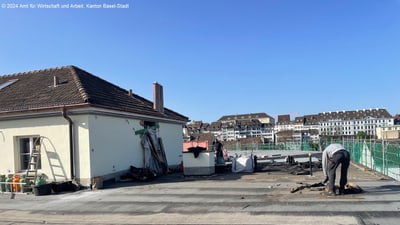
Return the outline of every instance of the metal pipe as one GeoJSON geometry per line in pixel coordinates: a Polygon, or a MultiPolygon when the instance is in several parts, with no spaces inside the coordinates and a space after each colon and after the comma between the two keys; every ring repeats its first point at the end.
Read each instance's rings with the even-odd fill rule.
{"type": "Polygon", "coordinates": [[[66,108],[64,106],[62,109],[62,116],[68,121],[69,125],[69,135],[70,153],[70,166],[71,180],[73,180],[75,179],[74,162],[74,144],[73,127],[73,123],[72,119],[68,116],[66,112],[66,108]]]}
{"type": "Polygon", "coordinates": [[[0,132],[2,136],[3,142],[5,142],[5,137],[3,131],[0,131],[0,132]]]}
{"type": "Polygon", "coordinates": [[[312,155],[310,151],[309,154],[309,160],[310,172],[310,176],[314,175],[313,174],[312,169],[312,155]]]}

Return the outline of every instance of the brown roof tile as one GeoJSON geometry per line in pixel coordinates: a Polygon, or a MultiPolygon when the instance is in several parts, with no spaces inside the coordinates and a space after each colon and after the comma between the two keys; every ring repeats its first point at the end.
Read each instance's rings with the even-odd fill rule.
{"type": "Polygon", "coordinates": [[[289,114],[285,114],[283,115],[278,115],[278,120],[277,124],[290,124],[291,120],[290,122],[290,116],[289,114]]]}
{"type": "Polygon", "coordinates": [[[272,117],[265,113],[250,113],[248,114],[242,114],[226,115],[222,116],[218,121],[220,122],[225,121],[242,120],[257,119],[264,118],[268,118],[266,117],[273,119],[272,117]]]}
{"type": "Polygon", "coordinates": [[[188,122],[188,118],[180,114],[166,108],[163,114],[153,109],[153,103],[146,99],[135,94],[128,95],[128,91],[74,66],[61,67],[2,76],[0,76],[0,84],[12,79],[18,79],[15,83],[0,89],[0,114],[5,113],[55,107],[83,105],[134,113],[188,122]],[[58,83],[54,87],[54,80],[56,76],[58,83]]]}
{"type": "Polygon", "coordinates": [[[376,109],[363,109],[361,110],[343,111],[327,112],[319,113],[318,116],[320,119],[320,121],[325,121],[338,119],[347,120],[362,119],[367,117],[380,118],[393,118],[390,114],[386,109],[382,109],[378,108],[376,109]]]}

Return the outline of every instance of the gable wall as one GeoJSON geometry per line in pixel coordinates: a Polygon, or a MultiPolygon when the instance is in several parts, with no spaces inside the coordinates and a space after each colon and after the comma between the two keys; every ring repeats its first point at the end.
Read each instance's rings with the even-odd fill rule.
{"type": "Polygon", "coordinates": [[[97,115],[89,115],[89,127],[90,135],[89,133],[90,144],[89,148],[90,150],[89,154],[90,160],[90,174],[87,178],[92,178],[98,176],[102,176],[113,175],[128,170],[132,164],[137,167],[143,166],[143,156],[140,143],[140,137],[135,135],[135,129],[140,129],[140,122],[137,120],[116,117],[97,115]]]}
{"type": "Polygon", "coordinates": [[[178,124],[174,124],[160,123],[159,136],[160,137],[162,138],[162,142],[166,153],[168,165],[171,167],[178,166],[181,162],[183,160],[182,156],[183,148],[183,129],[182,125],[178,124]]]}
{"type": "MultiPolygon", "coordinates": [[[[118,175],[122,175],[128,171],[131,165],[140,168],[144,166],[144,156],[141,144],[141,135],[135,135],[135,131],[143,129],[140,119],[129,119],[121,117],[117,117],[98,115],[90,115],[88,124],[90,144],[90,169],[91,175],[86,177],[81,176],[81,183],[86,178],[92,178],[98,176],[102,176],[106,179],[118,175]]],[[[158,136],[162,138],[167,157],[167,161],[170,166],[175,166],[179,165],[182,159],[182,145],[183,141],[182,134],[182,125],[165,123],[159,123],[159,129],[158,136]]],[[[82,173],[86,170],[82,169],[82,173]]]]}
{"type": "MultiPolygon", "coordinates": [[[[143,129],[139,119],[128,119],[121,117],[117,117],[88,114],[82,114],[80,115],[69,115],[73,122],[73,131],[75,138],[74,146],[75,150],[74,160],[75,170],[75,176],[80,184],[88,187],[91,183],[91,179],[97,176],[101,176],[105,179],[112,177],[116,177],[125,173],[129,170],[130,166],[140,167],[144,167],[143,152],[140,142],[141,140],[140,135],[135,135],[135,131],[143,129]]],[[[52,117],[4,121],[0,121],[0,166],[0,174],[16,173],[19,161],[19,150],[18,137],[27,136],[43,136],[42,155],[42,169],[37,172],[43,173],[48,177],[48,181],[62,181],[71,179],[70,160],[69,133],[68,121],[61,116],[52,117]]],[[[171,167],[179,165],[182,159],[182,125],[178,124],[159,123],[160,127],[158,131],[158,136],[162,138],[164,148],[166,152],[168,165],[171,167]]]]}

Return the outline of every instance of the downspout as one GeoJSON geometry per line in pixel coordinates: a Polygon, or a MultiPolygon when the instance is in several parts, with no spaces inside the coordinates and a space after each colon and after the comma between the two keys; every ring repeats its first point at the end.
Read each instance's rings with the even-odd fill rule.
{"type": "Polygon", "coordinates": [[[71,180],[74,180],[75,178],[74,165],[74,144],[73,127],[73,123],[72,119],[68,116],[66,112],[66,108],[64,106],[62,109],[62,116],[68,121],[69,125],[69,136],[70,154],[70,166],[71,180]]]}
{"type": "Polygon", "coordinates": [[[3,142],[5,142],[5,137],[3,131],[0,131],[0,132],[2,136],[3,142]]]}

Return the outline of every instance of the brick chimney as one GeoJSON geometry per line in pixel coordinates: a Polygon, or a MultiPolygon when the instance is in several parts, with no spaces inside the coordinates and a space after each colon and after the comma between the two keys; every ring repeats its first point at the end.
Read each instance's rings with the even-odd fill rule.
{"type": "Polygon", "coordinates": [[[164,106],[163,93],[163,89],[162,85],[161,85],[156,82],[154,82],[153,85],[153,99],[154,97],[153,104],[153,108],[159,112],[162,113],[164,113],[164,106]]]}

